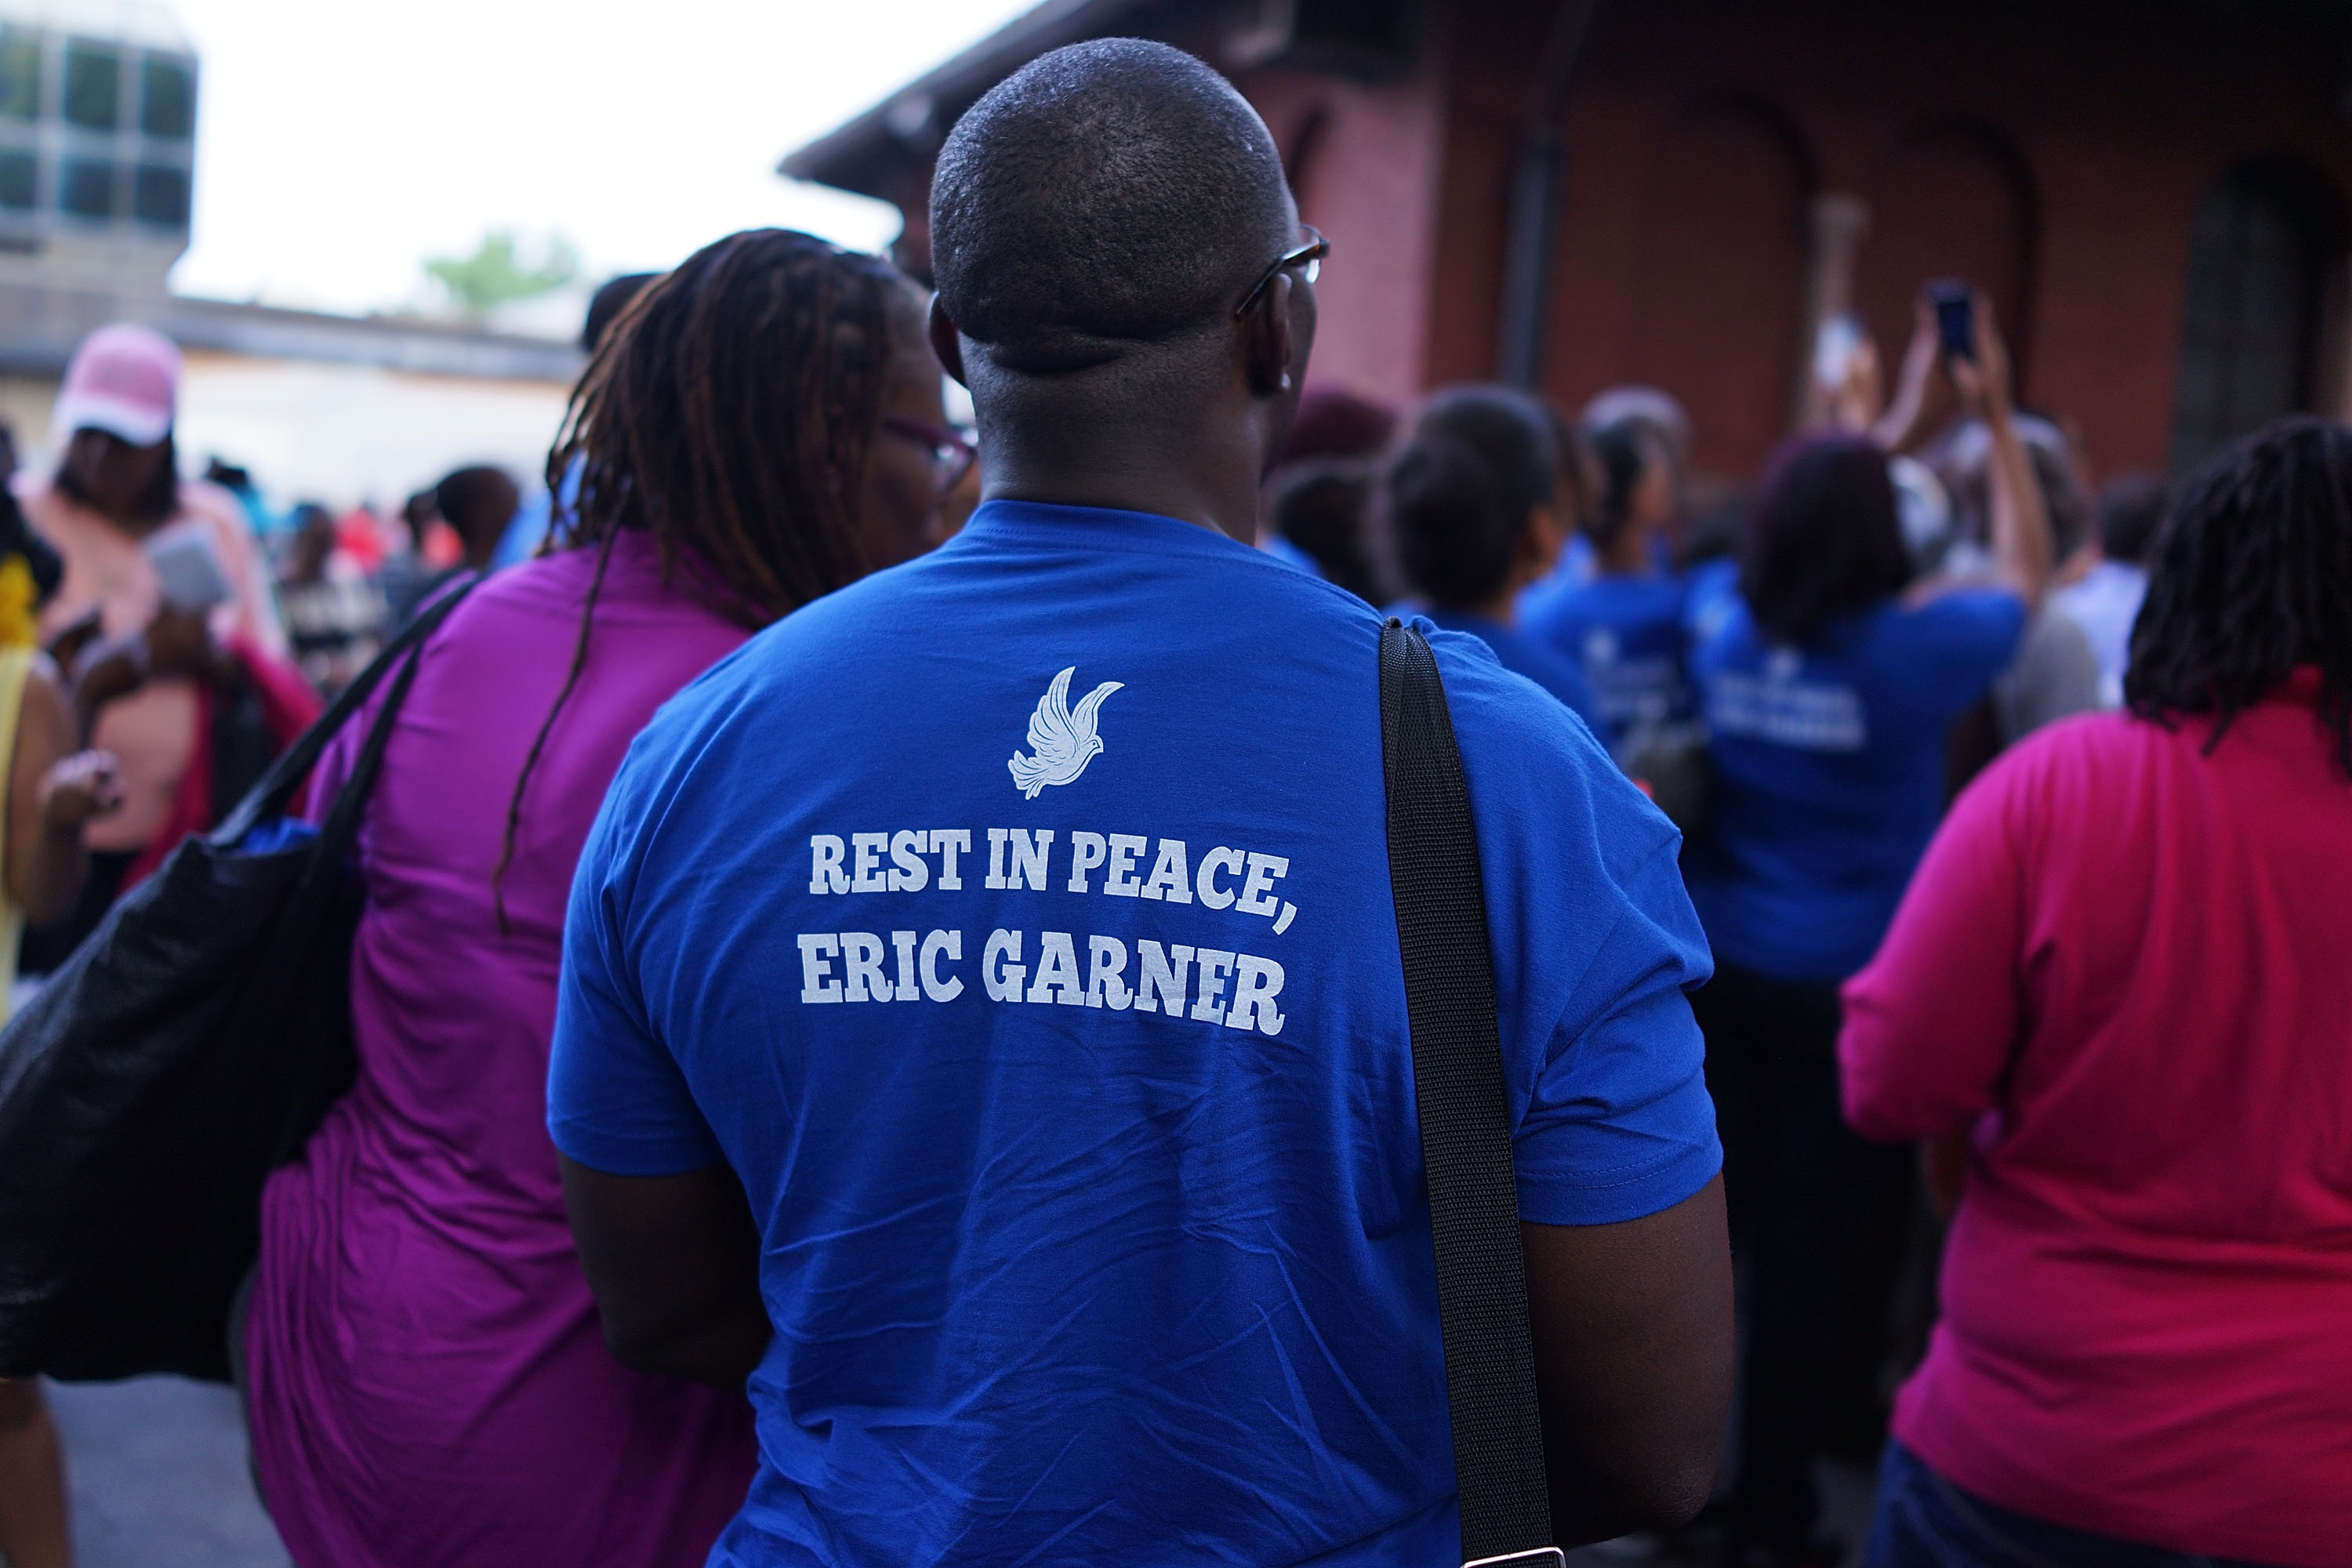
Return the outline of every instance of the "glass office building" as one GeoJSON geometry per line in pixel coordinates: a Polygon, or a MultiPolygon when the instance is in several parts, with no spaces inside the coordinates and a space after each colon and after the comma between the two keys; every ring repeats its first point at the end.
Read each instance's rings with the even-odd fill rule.
{"type": "Polygon", "coordinates": [[[29,7],[0,6],[0,246],[21,249],[49,234],[185,242],[190,222],[197,61],[161,14],[143,7],[29,7]]]}

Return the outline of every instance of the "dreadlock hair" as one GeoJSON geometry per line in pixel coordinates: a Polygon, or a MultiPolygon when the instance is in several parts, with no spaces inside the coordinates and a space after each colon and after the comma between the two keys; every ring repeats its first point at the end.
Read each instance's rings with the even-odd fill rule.
{"type": "Polygon", "coordinates": [[[857,510],[869,453],[879,430],[898,344],[922,341],[921,303],[905,278],[887,263],[792,230],[740,232],[709,245],[635,294],[606,329],[575,389],[544,471],[551,495],[577,495],[553,520],[545,551],[593,545],[598,553],[569,673],[525,760],[511,799],[493,890],[501,933],[509,931],[500,884],[512,859],[525,792],[554,724],[584,669],[593,616],[614,542],[625,529],[647,534],[657,544],[665,583],[675,580],[717,615],[754,631],[871,570],[857,510]]]}
{"type": "Polygon", "coordinates": [[[2322,681],[2317,712],[2339,765],[2352,778],[2352,429],[2301,416],[2279,421],[2225,449],[2184,482],[2152,550],[2147,596],[2134,628],[2125,684],[2127,706],[2136,716],[2170,726],[2185,714],[2212,715],[2206,752],[2217,746],[2235,716],[2273,692],[2297,667],[2316,666],[2322,681]]]}

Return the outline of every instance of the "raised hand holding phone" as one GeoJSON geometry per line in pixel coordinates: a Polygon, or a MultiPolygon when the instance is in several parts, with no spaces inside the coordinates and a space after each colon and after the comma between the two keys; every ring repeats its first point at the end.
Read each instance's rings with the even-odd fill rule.
{"type": "MultiPolygon", "coordinates": [[[[1998,330],[1990,298],[1979,291],[1969,294],[1970,343],[1972,353],[1965,358],[1947,352],[1943,363],[1965,409],[1990,424],[1996,408],[2005,421],[2012,407],[2010,363],[2004,342],[1998,330]]],[[[1938,306],[1939,329],[1944,316],[1938,306]]]]}

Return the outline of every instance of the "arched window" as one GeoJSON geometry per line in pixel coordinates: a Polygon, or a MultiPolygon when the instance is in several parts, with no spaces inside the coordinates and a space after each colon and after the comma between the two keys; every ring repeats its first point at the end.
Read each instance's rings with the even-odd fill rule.
{"type": "Polygon", "coordinates": [[[2314,406],[2325,283],[2342,249],[2340,200],[2304,171],[2278,165],[2250,165],[2224,176],[2205,195],[2192,222],[2174,402],[2171,463],[2176,472],[2192,468],[2221,446],[2283,415],[2314,406]]]}
{"type": "Polygon", "coordinates": [[[1915,128],[1888,145],[1868,191],[1870,223],[1859,252],[1854,304],[1870,328],[1890,377],[1913,331],[1913,305],[1925,283],[1943,277],[1965,280],[1990,294],[2022,388],[2030,388],[2031,322],[2028,316],[2037,226],[2037,196],[2028,165],[2009,142],[1987,127],[1947,121],[1915,128]]]}

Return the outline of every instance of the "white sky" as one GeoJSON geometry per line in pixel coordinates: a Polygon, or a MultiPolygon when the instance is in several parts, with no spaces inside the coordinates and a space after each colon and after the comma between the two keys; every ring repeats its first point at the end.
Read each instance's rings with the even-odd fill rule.
{"type": "Polygon", "coordinates": [[[897,234],[897,212],[877,203],[780,179],[777,160],[1030,7],[1035,0],[168,0],[202,58],[193,246],[172,275],[180,292],[352,311],[423,300],[422,258],[468,253],[484,229],[510,226],[528,237],[560,229],[580,247],[586,276],[666,268],[705,242],[743,226],[778,223],[872,249],[897,234]]]}

